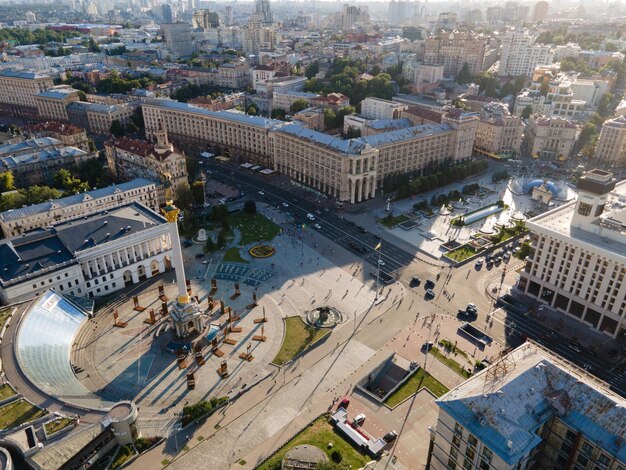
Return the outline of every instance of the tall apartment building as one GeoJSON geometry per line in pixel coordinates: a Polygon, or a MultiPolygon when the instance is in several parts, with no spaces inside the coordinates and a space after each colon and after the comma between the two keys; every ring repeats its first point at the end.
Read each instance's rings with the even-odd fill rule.
{"type": "Polygon", "coordinates": [[[466,32],[452,32],[433,37],[426,38],[424,45],[424,56],[423,63],[426,65],[443,65],[445,76],[456,76],[466,62],[469,67],[470,73],[477,74],[483,70],[486,45],[486,39],[478,37],[466,32]]]}
{"type": "Polygon", "coordinates": [[[524,128],[524,124],[520,118],[511,115],[506,105],[502,103],[493,102],[485,105],[482,109],[476,131],[476,137],[474,145],[475,150],[479,152],[485,152],[492,155],[496,155],[504,153],[519,153],[520,151],[524,128]]]}
{"type": "Polygon", "coordinates": [[[427,65],[408,62],[403,64],[402,71],[403,77],[410,81],[415,85],[426,83],[435,83],[443,79],[444,71],[444,65],[427,65]]]}
{"type": "Polygon", "coordinates": [[[625,440],[626,400],[610,391],[606,385],[567,361],[533,343],[527,342],[441,397],[436,401],[439,411],[437,423],[431,430],[431,445],[428,458],[429,469],[435,470],[466,469],[470,470],[559,469],[606,469],[617,470],[626,468],[626,447],[625,440]]]}
{"type": "MultiPolygon", "coordinates": [[[[171,187],[172,197],[182,183],[188,183],[188,176],[185,157],[182,153],[176,152],[172,143],[170,143],[166,131],[160,127],[152,133],[155,143],[145,140],[132,139],[123,137],[105,143],[105,151],[108,165],[113,175],[122,180],[129,180],[141,178],[157,182],[163,185],[165,190],[171,187]]],[[[165,193],[160,193],[159,201],[165,201],[166,197],[165,193]]]]}
{"type": "Polygon", "coordinates": [[[404,110],[408,109],[408,106],[400,103],[377,98],[368,97],[361,102],[361,115],[367,119],[400,119],[404,110]]]}
{"type": "Polygon", "coordinates": [[[37,103],[35,96],[53,87],[53,79],[49,76],[38,72],[28,71],[2,70],[0,73],[0,113],[13,116],[25,118],[35,118],[38,116],[37,103]]]}
{"type": "Polygon", "coordinates": [[[260,16],[262,26],[271,26],[273,23],[273,17],[270,6],[270,0],[255,0],[255,13],[260,16]]]}
{"type": "Polygon", "coordinates": [[[572,121],[559,117],[554,118],[535,115],[531,115],[525,134],[525,143],[527,148],[533,157],[566,159],[570,156],[578,135],[578,126],[572,121]]]}
{"type": "Polygon", "coordinates": [[[72,102],[80,100],[78,90],[68,86],[60,86],[51,88],[36,95],[35,100],[40,119],[48,119],[58,121],[68,121],[67,106],[72,102]]]}
{"type": "Polygon", "coordinates": [[[142,179],[136,179],[131,181],[94,190],[17,209],[0,212],[0,228],[5,238],[15,237],[29,231],[89,215],[97,211],[102,211],[136,201],[157,212],[161,203],[166,203],[158,200],[158,184],[153,181],[142,179]]]}
{"type": "Polygon", "coordinates": [[[549,4],[546,0],[541,0],[536,2],[533,8],[532,17],[532,21],[536,23],[543,22],[546,18],[548,14],[549,8],[549,4]]]}
{"type": "Polygon", "coordinates": [[[626,166],[626,117],[622,115],[614,119],[608,120],[604,122],[602,128],[595,150],[595,158],[601,161],[618,166],[626,166]]]}
{"type": "Polygon", "coordinates": [[[177,23],[164,23],[160,24],[160,32],[166,47],[171,56],[175,58],[188,58],[191,56],[195,49],[193,42],[191,24],[179,22],[177,23]]]}
{"type": "Polygon", "coordinates": [[[535,37],[525,30],[508,30],[505,35],[502,41],[502,48],[500,62],[498,72],[499,76],[518,76],[523,75],[530,76],[537,66],[542,65],[550,65],[553,61],[553,52],[549,46],[535,44],[535,37]]]}
{"type": "Polygon", "coordinates": [[[258,14],[253,14],[248,18],[247,28],[245,28],[243,45],[244,51],[249,54],[256,54],[262,51],[273,51],[275,46],[275,32],[273,28],[268,26],[263,25],[262,17],[258,14]]]}
{"type": "Polygon", "coordinates": [[[217,85],[223,87],[233,89],[244,89],[250,84],[250,73],[248,64],[242,61],[240,62],[232,62],[221,64],[218,68],[217,85]]]}
{"type": "Polygon", "coordinates": [[[617,184],[611,173],[603,170],[593,170],[584,174],[578,184],[578,199],[534,218],[527,222],[532,238],[532,250],[527,260],[526,267],[520,274],[518,289],[528,295],[548,304],[559,312],[583,323],[614,338],[625,333],[626,327],[626,238],[623,227],[626,222],[626,210],[623,205],[626,200],[626,181],[617,184]]]}
{"type": "Polygon", "coordinates": [[[218,14],[207,9],[201,9],[193,12],[192,17],[192,24],[193,28],[201,29],[206,30],[219,27],[219,19],[218,14]]]}

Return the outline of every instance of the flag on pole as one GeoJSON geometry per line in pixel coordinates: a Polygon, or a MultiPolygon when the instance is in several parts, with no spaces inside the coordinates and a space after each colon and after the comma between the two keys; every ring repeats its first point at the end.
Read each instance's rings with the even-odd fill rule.
{"type": "Polygon", "coordinates": [[[375,246],[374,250],[376,251],[380,250],[380,249],[382,245],[382,241],[383,240],[379,241],[377,245],[375,246]]]}

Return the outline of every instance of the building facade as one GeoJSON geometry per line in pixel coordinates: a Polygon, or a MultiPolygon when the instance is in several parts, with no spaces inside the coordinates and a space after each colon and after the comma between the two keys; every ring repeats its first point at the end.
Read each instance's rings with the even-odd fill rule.
{"type": "Polygon", "coordinates": [[[616,185],[612,173],[601,170],[593,170],[584,174],[578,184],[579,195],[577,200],[547,212],[528,221],[527,225],[531,232],[532,250],[518,284],[519,291],[549,305],[557,311],[615,338],[626,330],[624,317],[626,310],[626,240],[623,227],[626,222],[626,210],[622,209],[626,197],[626,181],[616,185]]]}
{"type": "Polygon", "coordinates": [[[170,188],[174,195],[181,185],[188,182],[188,178],[185,155],[174,150],[173,144],[169,142],[167,132],[160,128],[152,133],[155,143],[145,140],[140,140],[123,137],[105,143],[105,150],[108,166],[114,176],[123,180],[131,180],[140,178],[158,182],[161,190],[159,196],[161,202],[165,202],[165,194],[161,191],[170,188]]]}
{"type": "Polygon", "coordinates": [[[537,66],[553,64],[553,52],[549,46],[539,45],[535,44],[535,37],[525,30],[508,30],[505,35],[502,41],[502,48],[500,62],[498,72],[499,76],[518,76],[523,75],[530,76],[537,66]]]}
{"type": "Polygon", "coordinates": [[[602,128],[595,150],[595,158],[601,161],[612,165],[621,166],[626,166],[626,117],[622,115],[616,118],[608,120],[604,122],[602,128]]]}
{"type": "Polygon", "coordinates": [[[5,238],[15,237],[31,230],[44,227],[89,215],[95,211],[106,210],[135,201],[142,204],[156,212],[165,201],[161,201],[158,197],[159,191],[157,183],[143,179],[136,179],[131,181],[91,191],[8,211],[0,212],[0,228],[5,238]]]}
{"type": "Polygon", "coordinates": [[[532,115],[526,128],[525,137],[526,147],[533,157],[549,158],[563,160],[569,157],[576,141],[578,133],[578,127],[574,122],[560,117],[551,118],[537,115],[532,115]]]}
{"type": "Polygon", "coordinates": [[[483,70],[486,44],[486,39],[474,36],[472,34],[464,32],[455,32],[442,34],[436,37],[430,37],[425,40],[424,47],[424,56],[423,63],[426,65],[442,65],[446,76],[456,76],[460,71],[465,63],[468,64],[470,73],[477,74],[483,70]]]}
{"type": "Polygon", "coordinates": [[[223,87],[233,89],[245,89],[250,83],[250,71],[248,64],[244,62],[233,62],[220,65],[218,68],[217,85],[223,87]]]}
{"type": "Polygon", "coordinates": [[[26,71],[2,70],[0,73],[0,111],[4,114],[25,118],[36,118],[38,114],[35,96],[53,87],[53,80],[50,76],[36,72],[26,71]]]}
{"type": "Polygon", "coordinates": [[[368,97],[361,102],[361,115],[367,119],[398,119],[402,117],[403,111],[407,109],[408,106],[400,103],[377,98],[368,97]]]}
{"type": "Polygon", "coordinates": [[[107,295],[170,269],[172,242],[168,225],[163,217],[137,202],[89,215],[77,220],[63,222],[42,230],[0,242],[0,256],[6,268],[0,273],[0,300],[5,304],[26,300],[51,289],[60,293],[91,298],[107,295]],[[41,245],[48,248],[44,254],[40,249],[41,245]]]}
{"type": "Polygon", "coordinates": [[[69,120],[67,112],[67,107],[69,103],[79,100],[78,90],[72,88],[68,86],[62,86],[49,89],[35,96],[35,101],[40,119],[47,119],[66,122],[69,120]]]}
{"type": "Polygon", "coordinates": [[[112,123],[116,120],[123,124],[125,124],[130,121],[137,108],[139,107],[139,102],[134,103],[127,103],[112,105],[90,103],[85,107],[85,112],[90,131],[96,134],[103,135],[109,135],[112,123]]]}
{"type": "Polygon", "coordinates": [[[486,105],[482,108],[477,126],[475,144],[474,142],[475,149],[495,155],[506,153],[519,153],[521,148],[522,139],[524,131],[524,124],[520,118],[511,115],[506,105],[502,103],[493,102],[486,105]]]}
{"type": "Polygon", "coordinates": [[[91,152],[89,141],[85,129],[70,124],[53,121],[42,122],[44,123],[33,124],[22,129],[27,138],[32,139],[43,138],[48,137],[60,141],[64,145],[78,148],[86,152],[91,152]]]}
{"type": "Polygon", "coordinates": [[[432,470],[466,469],[471,470],[558,469],[605,469],[618,470],[626,467],[626,446],[623,439],[626,401],[609,390],[608,386],[565,360],[534,343],[527,342],[450,391],[436,401],[439,411],[437,423],[431,430],[431,443],[427,465],[432,470]]]}
{"type": "Polygon", "coordinates": [[[193,41],[191,24],[178,22],[176,23],[161,23],[160,26],[161,35],[168,51],[173,58],[187,58],[191,56],[195,49],[193,41]]]}

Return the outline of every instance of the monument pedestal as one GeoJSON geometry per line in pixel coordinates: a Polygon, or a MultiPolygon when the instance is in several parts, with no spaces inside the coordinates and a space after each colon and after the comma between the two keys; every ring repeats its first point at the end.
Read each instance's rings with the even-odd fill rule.
{"type": "Polygon", "coordinates": [[[187,302],[180,302],[180,299],[172,303],[169,313],[177,337],[185,337],[194,332],[201,333],[204,327],[202,316],[202,308],[194,297],[188,297],[187,302]]]}

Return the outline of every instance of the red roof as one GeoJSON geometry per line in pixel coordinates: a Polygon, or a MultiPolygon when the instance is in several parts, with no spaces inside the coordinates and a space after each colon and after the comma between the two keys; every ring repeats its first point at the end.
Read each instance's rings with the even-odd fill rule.
{"type": "Polygon", "coordinates": [[[71,124],[66,124],[55,121],[42,122],[44,123],[33,124],[26,127],[25,126],[25,130],[32,133],[37,132],[53,132],[57,133],[61,135],[72,135],[80,133],[85,132],[85,130],[79,127],[75,126],[71,124]]]}

